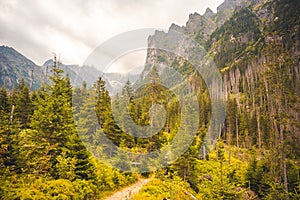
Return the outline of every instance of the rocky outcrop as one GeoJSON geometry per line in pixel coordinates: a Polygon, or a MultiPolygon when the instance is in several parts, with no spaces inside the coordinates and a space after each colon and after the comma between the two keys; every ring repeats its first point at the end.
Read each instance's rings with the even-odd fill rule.
{"type": "MultiPolygon", "coordinates": [[[[235,107],[237,112],[232,113],[235,122],[230,124],[225,131],[238,135],[240,132],[243,136],[243,147],[251,147],[251,137],[257,134],[261,136],[262,132],[262,122],[266,128],[268,123],[271,127],[264,130],[264,133],[275,131],[278,127],[273,122],[271,118],[266,118],[267,115],[270,116],[275,112],[273,109],[281,103],[275,105],[271,95],[267,94],[274,92],[269,89],[265,79],[267,66],[266,49],[269,43],[276,42],[284,53],[285,56],[293,62],[283,71],[290,85],[289,89],[292,94],[299,97],[300,77],[299,61],[300,49],[300,33],[299,5],[295,1],[269,0],[256,0],[246,1],[226,0],[223,4],[218,7],[218,12],[214,13],[208,8],[203,16],[197,13],[191,14],[185,26],[179,26],[173,23],[168,32],[156,31],[154,35],[148,37],[148,44],[149,48],[147,52],[146,66],[144,70],[142,78],[145,78],[151,67],[155,66],[162,75],[166,66],[187,72],[188,64],[181,58],[154,47],[166,45],[172,40],[172,31],[177,31],[195,40],[207,50],[207,55],[211,56],[222,74],[228,102],[235,107]],[[251,129],[245,125],[251,123],[252,129],[251,129]],[[228,18],[232,14],[232,18],[228,18]],[[241,121],[246,124],[241,124],[241,121]]],[[[194,47],[184,39],[180,41],[174,40],[174,50],[192,59],[197,59],[200,64],[202,61],[196,57],[199,52],[193,51],[194,47]]],[[[187,94],[197,91],[201,91],[201,87],[205,87],[199,83],[201,79],[194,73],[189,73],[187,79],[190,83],[187,94]]],[[[293,125],[288,125],[287,129],[300,139],[300,130],[293,125]]],[[[295,119],[299,121],[299,114],[292,109],[286,109],[286,112],[295,119]]],[[[206,87],[216,87],[214,83],[212,83],[206,87]]],[[[263,145],[263,139],[259,138],[260,142],[259,146],[263,145]]]]}
{"type": "MultiPolygon", "coordinates": [[[[226,0],[223,4],[218,7],[218,12],[214,14],[211,9],[207,8],[206,12],[202,16],[197,13],[190,14],[188,20],[184,26],[179,26],[175,24],[171,25],[168,32],[159,31],[155,31],[154,35],[149,36],[148,41],[148,46],[145,69],[142,74],[142,78],[145,78],[146,75],[150,70],[152,66],[156,66],[160,72],[164,69],[164,66],[170,66],[174,61],[174,55],[167,56],[167,52],[160,51],[153,47],[161,46],[162,45],[172,38],[172,32],[174,31],[179,32],[191,38],[197,42],[204,47],[205,43],[216,28],[221,26],[231,15],[235,8],[237,6],[241,4],[242,0],[226,0]]],[[[176,52],[182,52],[190,48],[190,44],[185,41],[176,41],[176,52]]],[[[193,52],[184,52],[190,55],[188,57],[193,57],[193,52]]]]}
{"type": "Polygon", "coordinates": [[[219,7],[218,5],[217,11],[220,12],[227,10],[234,10],[236,6],[240,4],[242,2],[239,0],[225,0],[219,7]]]}

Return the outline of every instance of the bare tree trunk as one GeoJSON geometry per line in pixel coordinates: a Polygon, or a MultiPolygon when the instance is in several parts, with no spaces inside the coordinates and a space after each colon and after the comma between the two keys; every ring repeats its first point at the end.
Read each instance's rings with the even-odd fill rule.
{"type": "Polygon", "coordinates": [[[15,107],[16,106],[12,105],[10,116],[10,120],[9,118],[10,124],[11,124],[13,120],[13,116],[15,107]]]}
{"type": "Polygon", "coordinates": [[[236,125],[236,138],[237,146],[239,149],[239,135],[238,122],[238,114],[237,114],[235,123],[236,125]]]}
{"type": "Polygon", "coordinates": [[[206,149],[205,144],[202,145],[203,151],[203,160],[206,160],[206,149]]]}
{"type": "Polygon", "coordinates": [[[281,148],[282,159],[283,175],[284,187],[286,191],[286,199],[288,199],[288,187],[287,174],[286,163],[286,159],[284,147],[284,135],[283,131],[284,131],[283,125],[280,125],[280,132],[281,148]]]}
{"type": "Polygon", "coordinates": [[[259,112],[260,111],[256,110],[257,126],[258,131],[258,135],[259,151],[259,158],[257,159],[261,160],[262,156],[262,143],[261,134],[260,121],[260,117],[259,112]]]}

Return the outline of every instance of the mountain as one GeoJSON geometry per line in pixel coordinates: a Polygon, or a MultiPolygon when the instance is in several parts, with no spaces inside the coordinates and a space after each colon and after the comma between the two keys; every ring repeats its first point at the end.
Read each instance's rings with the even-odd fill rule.
{"type": "Polygon", "coordinates": [[[24,79],[26,84],[32,89],[36,89],[44,82],[45,78],[42,68],[24,56],[14,49],[10,47],[4,46],[0,46],[0,86],[3,86],[9,89],[16,87],[21,80],[24,79]]]}
{"type": "MultiPolygon", "coordinates": [[[[237,7],[244,5],[247,1],[243,0],[225,0],[217,9],[217,13],[213,13],[212,9],[207,9],[203,16],[197,13],[190,14],[185,26],[179,26],[173,23],[169,29],[170,31],[166,33],[162,31],[156,31],[153,35],[149,36],[148,41],[148,47],[154,47],[164,45],[165,41],[172,37],[173,30],[174,31],[181,33],[185,35],[199,43],[200,45],[204,46],[209,39],[212,33],[226,21],[227,21],[237,7]]],[[[164,67],[161,65],[166,63],[160,62],[164,56],[163,53],[155,48],[151,48],[147,50],[146,67],[143,72],[142,79],[149,72],[152,66],[156,66],[160,72],[164,67]]],[[[175,51],[178,52],[184,51],[184,49],[189,49],[190,45],[188,42],[182,41],[178,41],[178,45],[175,51]]],[[[174,60],[170,57],[169,57],[167,65],[170,65],[174,60]]],[[[192,53],[185,52],[189,55],[192,53]]]]}
{"type": "MultiPolygon", "coordinates": [[[[136,181],[141,177],[151,177],[149,182],[142,187],[137,193],[129,194],[130,198],[139,199],[300,199],[300,114],[300,2],[293,0],[257,0],[245,1],[225,0],[215,14],[208,8],[203,16],[196,13],[191,14],[186,25],[182,27],[173,24],[168,32],[156,31],[154,35],[149,36],[146,64],[141,76],[135,85],[126,84],[123,94],[111,99],[105,89],[103,81],[99,80],[95,99],[95,88],[82,88],[77,90],[78,100],[70,102],[71,89],[64,80],[58,81],[57,87],[50,88],[51,94],[41,93],[40,98],[19,87],[19,92],[8,95],[4,89],[0,90],[1,103],[0,128],[0,170],[3,175],[0,179],[0,199],[47,199],[51,198],[102,199],[108,194],[136,181]],[[219,72],[219,83],[223,83],[224,87],[213,81],[206,81],[205,76],[215,75],[210,71],[219,72]],[[199,50],[195,44],[185,37],[177,37],[178,32],[198,42],[202,48],[199,50]],[[99,162],[85,151],[86,146],[96,156],[105,162],[99,162]],[[171,72],[170,68],[179,72],[186,81],[179,79],[171,72]],[[161,87],[159,76],[167,83],[174,83],[169,87],[161,87]],[[136,86],[144,80],[149,80],[148,84],[135,90],[136,86]],[[226,117],[224,121],[216,121],[215,114],[226,117]],[[165,47],[175,49],[175,53],[162,49],[165,47]],[[195,101],[188,102],[190,96],[196,96],[195,101]],[[206,74],[202,74],[202,67],[209,70],[206,74]],[[225,102],[215,97],[223,97],[225,93],[225,102]],[[150,133],[140,128],[149,127],[150,133]],[[175,94],[178,90],[181,95],[181,99],[175,94]],[[79,134],[85,146],[80,143],[79,134]],[[199,73],[192,64],[198,66],[199,73]],[[226,111],[222,110],[226,103],[226,111]],[[211,135],[216,139],[212,142],[211,135]]],[[[96,74],[101,72],[92,68],[73,65],[65,65],[61,64],[57,66],[65,70],[65,75],[70,74],[71,82],[80,86],[82,80],[96,79],[96,74]]],[[[109,87],[120,87],[130,76],[113,73],[101,73],[109,87]]],[[[49,60],[42,68],[46,75],[50,74],[53,61],[49,60]]],[[[19,59],[5,57],[5,60],[13,60],[6,65],[10,67],[19,59]]]]}
{"type": "MultiPolygon", "coordinates": [[[[65,76],[69,75],[72,86],[77,87],[81,87],[84,81],[88,85],[86,86],[90,87],[95,83],[99,76],[100,76],[104,79],[106,83],[106,87],[113,96],[117,93],[121,92],[122,87],[123,87],[128,80],[133,83],[139,78],[140,68],[135,69],[129,73],[125,74],[117,73],[104,73],[97,69],[93,67],[88,66],[70,65],[66,65],[62,63],[58,62],[58,67],[64,71],[65,76]]],[[[51,70],[53,67],[53,61],[54,60],[50,59],[43,64],[43,68],[44,74],[51,75],[52,71],[51,70]]]]}
{"type": "MultiPolygon", "coordinates": [[[[169,77],[166,65],[182,74],[189,83],[187,89],[182,92],[187,96],[196,93],[199,100],[199,107],[202,112],[200,118],[205,122],[209,121],[211,111],[205,110],[204,104],[210,105],[215,94],[209,94],[209,89],[218,87],[213,83],[204,83],[203,79],[184,58],[165,50],[161,47],[172,47],[179,55],[183,55],[199,64],[209,67],[204,61],[209,56],[214,62],[222,77],[226,96],[226,118],[218,137],[228,145],[228,162],[230,163],[231,148],[236,149],[245,149],[251,151],[251,163],[246,176],[249,183],[249,188],[256,193],[258,199],[288,199],[288,192],[294,192],[299,193],[299,179],[294,179],[293,170],[297,170],[292,163],[298,163],[300,158],[300,117],[299,113],[300,103],[300,1],[288,0],[263,0],[241,1],[227,0],[218,8],[218,13],[213,13],[209,8],[203,16],[196,13],[190,15],[187,23],[182,27],[172,24],[168,32],[157,31],[148,38],[148,48],[145,67],[140,81],[147,79],[149,73],[155,67],[162,78],[169,77]],[[184,38],[176,37],[171,30],[179,32],[198,42],[206,51],[200,52],[194,50],[194,45],[184,38]],[[206,55],[201,57],[201,52],[206,55]],[[211,100],[207,104],[207,99],[211,100]],[[271,189],[274,185],[276,189],[271,189]]],[[[189,172],[193,169],[193,165],[186,170],[186,165],[181,164],[186,160],[183,155],[182,160],[170,167],[177,168],[181,177],[189,183],[192,188],[203,193],[201,184],[206,181],[202,178],[197,179],[199,172],[189,172]]],[[[171,89],[182,87],[184,83],[180,82],[171,89]]],[[[200,199],[207,199],[205,195],[200,199]]],[[[299,199],[298,195],[293,199],[299,199]]],[[[200,128],[205,130],[205,126],[200,128]]]]}
{"type": "MultiPolygon", "coordinates": [[[[58,67],[64,71],[64,76],[68,75],[70,79],[71,83],[74,87],[78,87],[82,86],[84,80],[86,82],[88,87],[90,87],[97,79],[101,74],[101,71],[98,70],[93,67],[90,67],[86,66],[82,67],[78,65],[66,65],[60,62],[58,62],[58,67]]],[[[52,74],[52,69],[54,64],[52,59],[48,59],[43,65],[43,70],[45,74],[50,75],[52,74]]]]}
{"type": "MultiPolygon", "coordinates": [[[[19,82],[23,79],[30,88],[32,90],[38,89],[41,85],[49,80],[48,76],[52,74],[53,62],[52,58],[48,60],[41,66],[39,66],[11,47],[5,46],[0,46],[0,85],[10,90],[17,86],[19,82]]],[[[141,69],[139,68],[132,70],[129,74],[109,73],[104,73],[97,69],[93,67],[88,66],[70,65],[66,65],[59,62],[59,67],[64,71],[64,75],[70,77],[71,83],[74,87],[81,87],[84,81],[86,82],[88,87],[92,86],[98,78],[101,75],[106,82],[106,85],[112,95],[118,92],[120,92],[127,80],[134,82],[138,79],[141,69]]]]}
{"type": "MultiPolygon", "coordinates": [[[[209,8],[202,17],[197,13],[191,14],[185,26],[180,26],[173,24],[169,27],[169,32],[157,31],[148,38],[148,48],[145,67],[140,79],[144,79],[154,65],[162,75],[166,66],[175,67],[174,64],[180,62],[176,69],[182,68],[185,63],[180,58],[155,47],[161,47],[168,45],[166,41],[172,41],[172,30],[182,33],[195,40],[206,50],[207,54],[213,59],[215,64],[220,70],[222,74],[227,94],[235,93],[238,94],[242,92],[242,87],[252,88],[248,84],[254,84],[257,78],[264,68],[261,66],[265,63],[264,49],[269,41],[280,40],[281,44],[287,49],[296,61],[298,63],[300,51],[299,28],[299,2],[288,0],[254,0],[248,1],[226,0],[218,8],[218,13],[213,13],[209,8]],[[291,16],[287,13],[293,13],[291,16]]],[[[190,58],[194,58],[198,52],[193,52],[191,44],[185,41],[174,41],[178,44],[175,49],[175,52],[180,52],[190,58]]],[[[294,68],[295,76],[299,77],[298,70],[299,65],[295,63],[294,68]]],[[[294,80],[298,84],[298,78],[294,80]]]]}

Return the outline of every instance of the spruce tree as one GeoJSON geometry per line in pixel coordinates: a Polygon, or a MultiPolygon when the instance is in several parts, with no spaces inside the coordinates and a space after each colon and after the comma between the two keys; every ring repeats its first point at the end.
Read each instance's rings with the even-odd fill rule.
{"type": "Polygon", "coordinates": [[[101,128],[107,137],[111,140],[117,145],[119,145],[121,140],[120,140],[122,136],[122,132],[119,128],[113,117],[111,103],[111,99],[109,95],[109,93],[106,89],[105,84],[105,82],[100,76],[96,83],[96,97],[95,110],[99,125],[101,126],[101,128]]]}
{"type": "Polygon", "coordinates": [[[29,88],[28,87],[25,83],[24,79],[22,79],[18,86],[13,90],[12,94],[11,101],[14,106],[14,112],[12,117],[13,117],[12,121],[14,125],[18,126],[20,128],[28,128],[30,123],[30,118],[32,114],[33,110],[32,109],[32,105],[29,88]]]}
{"type": "Polygon", "coordinates": [[[58,166],[59,168],[58,162],[61,157],[62,153],[65,153],[65,159],[71,158],[75,158],[76,162],[74,171],[75,175],[75,178],[86,179],[91,179],[93,175],[92,176],[93,167],[89,160],[89,154],[81,141],[76,131],[74,121],[72,110],[72,86],[68,77],[64,78],[62,75],[63,71],[61,70],[55,65],[53,69],[53,76],[50,77],[51,85],[46,85],[44,90],[42,90],[35,104],[35,110],[32,118],[31,127],[39,133],[38,140],[46,140],[52,148],[49,152],[53,169],[52,176],[59,179],[58,166]]]}
{"type": "Polygon", "coordinates": [[[5,88],[1,87],[0,90],[0,168],[3,169],[4,165],[6,165],[9,160],[9,134],[10,136],[9,125],[10,109],[9,98],[7,92],[5,88]]]}

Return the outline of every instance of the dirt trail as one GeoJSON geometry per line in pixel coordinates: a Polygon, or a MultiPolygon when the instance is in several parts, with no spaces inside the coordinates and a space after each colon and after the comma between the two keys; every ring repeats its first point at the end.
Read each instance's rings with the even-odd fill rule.
{"type": "Polygon", "coordinates": [[[123,189],[115,193],[111,196],[106,198],[105,200],[127,200],[131,199],[131,197],[139,191],[143,186],[144,185],[150,181],[152,179],[142,179],[140,180],[134,184],[123,189]]]}

